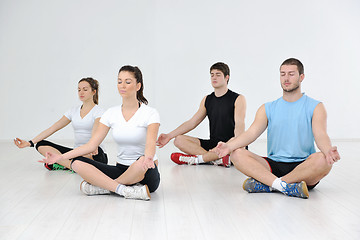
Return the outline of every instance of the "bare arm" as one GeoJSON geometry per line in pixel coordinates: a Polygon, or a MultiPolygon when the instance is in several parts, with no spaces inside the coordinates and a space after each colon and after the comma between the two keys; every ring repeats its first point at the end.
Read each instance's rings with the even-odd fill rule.
{"type": "Polygon", "coordinates": [[[246,131],[242,134],[232,140],[229,141],[228,144],[231,150],[232,151],[238,148],[247,146],[248,145],[253,142],[264,132],[267,127],[268,122],[265,109],[265,105],[262,105],[258,110],[256,114],[254,122],[252,124],[247,131],[246,131]]]}
{"type": "Polygon", "coordinates": [[[94,122],[92,130],[92,135],[91,133],[92,137],[94,135],[96,131],[98,126],[99,126],[99,124],[101,117],[97,118],[94,120],[94,122]]]}
{"type": "MultiPolygon", "coordinates": [[[[94,120],[93,129],[92,127],[92,132],[91,136],[93,136],[95,133],[100,121],[101,117],[97,118],[94,120]]],[[[98,148],[96,148],[95,151],[94,151],[91,153],[83,156],[85,157],[93,159],[93,157],[91,156],[99,154],[98,153],[98,148]]]]}
{"type": "Polygon", "coordinates": [[[148,126],[146,140],[145,152],[145,156],[148,156],[152,158],[154,157],[156,150],[156,141],[160,124],[158,123],[153,123],[148,126]]]}
{"type": "Polygon", "coordinates": [[[254,122],[252,124],[247,131],[246,131],[240,135],[234,138],[233,138],[226,143],[220,142],[218,143],[217,147],[212,150],[214,152],[220,157],[222,157],[230,153],[236,149],[239,148],[244,147],[248,145],[254,141],[264,132],[267,127],[268,122],[265,109],[265,105],[262,105],[258,110],[256,114],[254,122]]]}
{"type": "MultiPolygon", "coordinates": [[[[35,144],[44,139],[45,139],[66,126],[71,122],[67,117],[64,116],[56,122],[50,127],[47,129],[43,131],[34,138],[32,140],[33,143],[35,144]]],[[[20,148],[22,148],[30,146],[30,143],[27,141],[17,138],[14,141],[15,144],[20,148]]]]}
{"type": "Polygon", "coordinates": [[[182,124],[174,130],[171,132],[167,134],[161,134],[158,139],[157,144],[160,148],[166,145],[171,139],[176,137],[176,136],[184,134],[192,130],[196,127],[203,121],[206,116],[206,112],[205,103],[206,97],[204,97],[201,102],[198,111],[194,114],[192,118],[182,124]]]}
{"type": "Polygon", "coordinates": [[[56,122],[49,128],[45,130],[38,135],[34,138],[31,140],[35,143],[36,143],[44,139],[45,139],[50,136],[54,133],[68,125],[71,121],[66,117],[64,115],[61,119],[56,122]]]}
{"type": "Polygon", "coordinates": [[[234,136],[236,137],[242,134],[245,130],[245,124],[246,106],[246,101],[244,96],[243,95],[239,95],[236,100],[235,103],[235,108],[234,113],[235,123],[234,136]]]}
{"type": "Polygon", "coordinates": [[[101,123],[100,122],[96,130],[96,131],[89,141],[89,142],[64,154],[60,155],[56,155],[47,153],[46,158],[39,162],[42,162],[52,164],[61,160],[68,160],[78,156],[83,156],[94,151],[100,144],[104,139],[109,131],[110,128],[105,125],[101,123]]]}
{"type": "Polygon", "coordinates": [[[320,150],[325,156],[329,164],[331,164],[339,160],[340,156],[335,146],[332,146],[331,141],[327,133],[327,114],[324,105],[320,102],[316,107],[313,114],[312,124],[313,132],[315,140],[317,146],[320,150]]]}
{"type": "Polygon", "coordinates": [[[155,167],[153,159],[156,151],[156,141],[160,124],[158,123],[154,123],[149,125],[148,124],[146,140],[145,151],[144,161],[142,162],[144,170],[146,170],[150,168],[154,168],[155,167]]]}

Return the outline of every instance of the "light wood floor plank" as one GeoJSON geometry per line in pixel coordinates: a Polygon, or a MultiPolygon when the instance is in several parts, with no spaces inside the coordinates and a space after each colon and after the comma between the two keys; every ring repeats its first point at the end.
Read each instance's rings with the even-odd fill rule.
{"type": "MultiPolygon", "coordinates": [[[[149,201],[129,200],[116,195],[86,196],[80,192],[79,185],[82,179],[76,174],[64,171],[49,172],[37,161],[42,157],[33,149],[18,150],[12,143],[0,142],[0,239],[102,239],[171,239],[210,239],[360,239],[360,208],[359,199],[360,165],[359,156],[360,142],[340,141],[336,143],[342,157],[341,161],[334,166],[330,174],[322,180],[316,188],[310,192],[310,198],[306,200],[302,199],[287,197],[280,193],[264,193],[250,194],[242,190],[242,183],[247,178],[233,167],[229,169],[216,166],[177,166],[169,160],[170,153],[177,150],[170,144],[157,152],[160,159],[161,185],[149,201]]],[[[265,155],[267,143],[260,141],[249,146],[251,150],[261,155],[265,155]]],[[[115,163],[116,146],[110,142],[107,146],[111,164],[115,163]]]]}

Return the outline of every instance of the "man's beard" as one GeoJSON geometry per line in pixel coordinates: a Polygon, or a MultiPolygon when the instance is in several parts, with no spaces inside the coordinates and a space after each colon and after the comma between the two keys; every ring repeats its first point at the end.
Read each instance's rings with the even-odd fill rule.
{"type": "Polygon", "coordinates": [[[299,88],[299,84],[297,84],[297,85],[290,89],[285,89],[287,88],[282,87],[284,92],[290,93],[298,89],[299,88]]]}

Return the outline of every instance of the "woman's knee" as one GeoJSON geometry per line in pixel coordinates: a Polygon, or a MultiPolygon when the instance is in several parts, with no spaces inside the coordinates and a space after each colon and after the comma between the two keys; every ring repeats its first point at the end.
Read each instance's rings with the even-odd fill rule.
{"type": "Polygon", "coordinates": [[[139,183],[146,184],[148,187],[150,192],[152,192],[156,191],[159,186],[160,182],[160,174],[158,171],[157,167],[154,169],[149,169],[145,175],[143,180],[139,183]]]}
{"type": "Polygon", "coordinates": [[[45,140],[42,140],[38,142],[38,144],[37,142],[35,146],[36,150],[40,152],[43,148],[44,150],[44,147],[50,147],[51,145],[49,141],[45,140]]]}
{"type": "Polygon", "coordinates": [[[78,172],[85,163],[79,160],[75,159],[71,162],[71,163],[70,165],[72,170],[76,172],[78,172]]]}
{"type": "Polygon", "coordinates": [[[42,140],[36,143],[36,147],[45,146],[49,146],[50,144],[50,142],[46,140],[42,140]]]}
{"type": "Polygon", "coordinates": [[[129,166],[133,169],[137,171],[135,172],[143,172],[145,175],[146,169],[145,171],[142,164],[144,160],[144,156],[142,156],[132,164],[129,166]]]}
{"type": "Polygon", "coordinates": [[[151,193],[156,191],[158,188],[160,184],[160,178],[157,180],[147,184],[150,192],[151,192],[151,193]]]}

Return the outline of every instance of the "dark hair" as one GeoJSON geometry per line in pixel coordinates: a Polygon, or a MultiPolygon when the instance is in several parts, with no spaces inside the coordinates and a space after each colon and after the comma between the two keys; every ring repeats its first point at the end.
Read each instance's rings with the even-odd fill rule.
{"type": "Polygon", "coordinates": [[[215,69],[221,71],[223,73],[224,77],[229,76],[230,76],[230,70],[227,64],[226,64],[222,62],[218,62],[214,64],[210,67],[210,72],[215,69]]]}
{"type": "Polygon", "coordinates": [[[302,63],[297,59],[293,58],[288,58],[290,59],[285,60],[281,65],[280,67],[284,65],[296,65],[298,69],[299,75],[304,74],[304,67],[302,63]]]}
{"type": "Polygon", "coordinates": [[[144,87],[142,74],[139,68],[136,66],[124,65],[126,66],[121,67],[119,71],[119,74],[121,71],[125,71],[129,72],[133,74],[136,80],[136,82],[141,84],[141,86],[139,90],[137,92],[137,96],[136,96],[138,101],[145,104],[148,104],[148,102],[146,98],[144,97],[143,92],[144,87]]]}
{"type": "Polygon", "coordinates": [[[93,100],[95,104],[98,104],[99,100],[98,99],[99,86],[99,82],[96,80],[90,77],[86,77],[88,78],[83,78],[77,83],[81,83],[80,82],[84,81],[88,82],[91,87],[92,91],[95,91],[95,93],[93,97],[93,100]]]}

